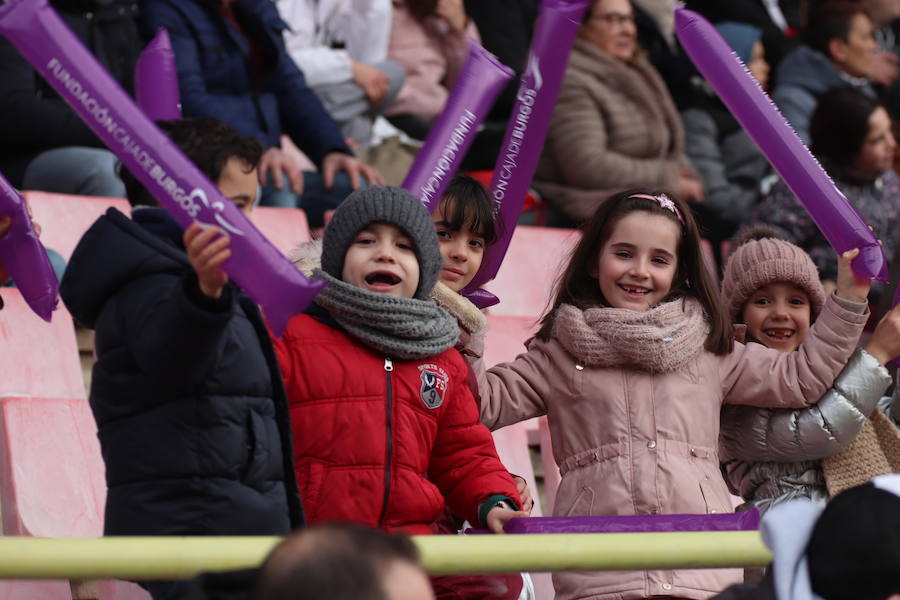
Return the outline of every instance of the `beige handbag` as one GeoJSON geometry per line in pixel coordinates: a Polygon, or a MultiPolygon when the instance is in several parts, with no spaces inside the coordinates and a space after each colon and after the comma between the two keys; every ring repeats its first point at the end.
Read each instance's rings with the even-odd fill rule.
{"type": "Polygon", "coordinates": [[[832,497],[846,489],[864,484],[877,475],[900,472],[900,431],[887,415],[879,409],[875,409],[861,431],[846,449],[822,461],[828,491],[832,497]]]}

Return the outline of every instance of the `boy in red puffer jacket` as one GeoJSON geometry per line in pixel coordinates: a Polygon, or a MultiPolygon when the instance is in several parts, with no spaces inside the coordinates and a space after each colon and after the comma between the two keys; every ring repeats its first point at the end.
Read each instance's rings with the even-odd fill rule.
{"type": "Polygon", "coordinates": [[[498,459],[491,436],[481,424],[467,382],[467,366],[454,347],[459,335],[457,321],[427,297],[436,282],[442,261],[431,216],[417,199],[400,188],[382,187],[353,192],[337,210],[323,238],[322,267],[313,273],[328,284],[307,312],[292,319],[275,346],[288,392],[293,431],[297,474],[308,522],[353,521],[389,530],[400,529],[413,534],[429,533],[445,502],[458,515],[498,533],[509,518],[526,515],[518,510],[519,498],[511,478],[498,459]]]}

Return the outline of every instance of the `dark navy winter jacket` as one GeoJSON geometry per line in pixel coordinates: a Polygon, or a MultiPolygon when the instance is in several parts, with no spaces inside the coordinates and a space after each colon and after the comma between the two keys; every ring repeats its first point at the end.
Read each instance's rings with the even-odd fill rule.
{"type": "Polygon", "coordinates": [[[149,38],[162,26],[168,31],[176,58],[179,85],[184,117],[212,116],[230,125],[246,135],[257,137],[265,148],[280,145],[280,135],[285,132],[318,166],[328,152],[336,151],[351,154],[336,124],[326,111],[318,98],[306,84],[302,73],[286,52],[282,32],[288,28],[271,0],[239,0],[232,5],[235,15],[249,35],[256,41],[263,55],[264,73],[257,79],[251,68],[251,48],[246,38],[236,26],[219,13],[217,0],[142,0],[140,20],[144,35],[149,38]]]}
{"type": "Polygon", "coordinates": [[[90,399],[105,464],[108,493],[105,515],[105,535],[251,535],[284,534],[303,522],[292,462],[292,449],[286,399],[274,351],[259,309],[230,282],[218,301],[202,295],[180,240],[181,232],[174,220],[160,208],[136,209],[133,221],[112,208],[97,221],[78,243],[59,290],[68,309],[80,323],[95,330],[96,363],[93,370],[90,399]]]}

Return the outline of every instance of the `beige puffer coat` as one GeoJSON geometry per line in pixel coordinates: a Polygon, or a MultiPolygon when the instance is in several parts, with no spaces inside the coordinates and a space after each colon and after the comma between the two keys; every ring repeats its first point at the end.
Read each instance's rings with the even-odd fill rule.
{"type": "MultiPolygon", "coordinates": [[[[731,499],[719,469],[718,445],[720,410],[723,403],[797,408],[816,402],[831,385],[853,351],[867,317],[866,305],[840,300],[832,294],[800,350],[785,355],[757,344],[736,344],[733,353],[723,357],[705,351],[685,369],[660,375],[629,369],[595,368],[582,365],[555,340],[532,342],[526,352],[513,361],[485,370],[480,358],[473,363],[479,383],[482,422],[493,430],[536,416],[548,415],[554,453],[562,475],[553,511],[558,515],[622,515],[732,512],[731,499]]],[[[644,571],[553,574],[557,598],[628,600],[658,595],[704,599],[741,580],[741,570],[644,571]]]]}
{"type": "Polygon", "coordinates": [[[639,57],[628,63],[611,57],[586,40],[578,38],[573,48],[545,144],[535,175],[534,187],[558,206],[568,216],[578,222],[585,220],[612,194],[631,188],[641,187],[677,193],[680,169],[690,167],[684,152],[684,134],[681,119],[662,79],[646,59],[639,57]]]}

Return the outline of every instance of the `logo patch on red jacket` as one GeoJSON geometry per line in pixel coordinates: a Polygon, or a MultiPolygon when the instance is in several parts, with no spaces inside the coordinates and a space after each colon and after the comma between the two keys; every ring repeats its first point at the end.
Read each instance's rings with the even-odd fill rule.
{"type": "Polygon", "coordinates": [[[441,368],[432,364],[419,365],[421,383],[420,394],[422,400],[427,408],[432,409],[438,408],[442,405],[449,378],[446,372],[441,368]]]}

